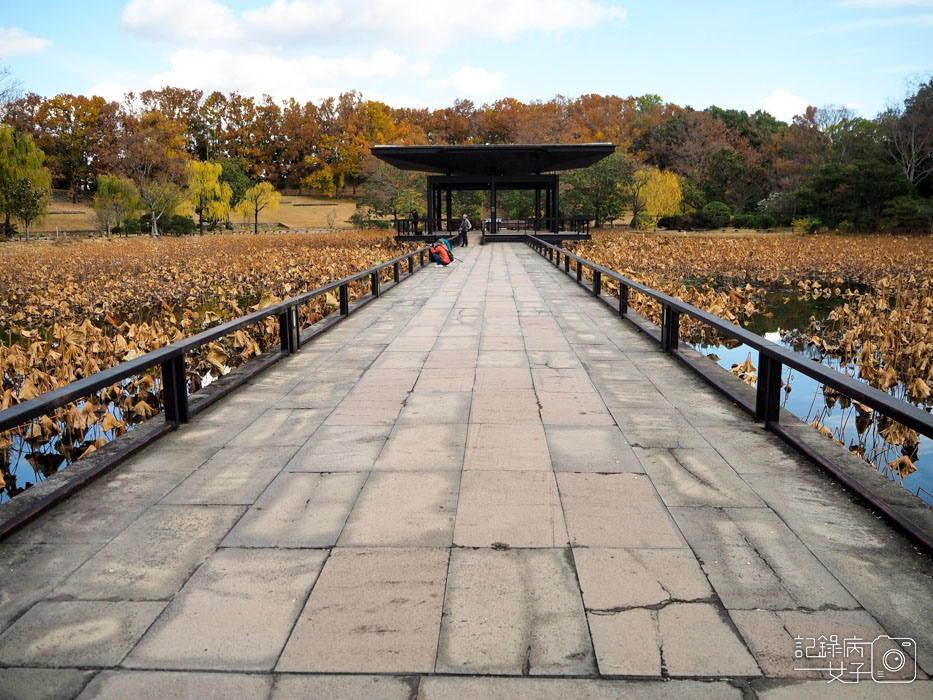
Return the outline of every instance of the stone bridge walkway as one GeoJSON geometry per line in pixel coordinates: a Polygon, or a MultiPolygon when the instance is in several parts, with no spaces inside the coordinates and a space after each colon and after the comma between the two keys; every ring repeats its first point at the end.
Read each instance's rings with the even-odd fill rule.
{"type": "Polygon", "coordinates": [[[933,636],[931,560],[643,337],[520,243],[471,248],[452,267],[426,269],[0,545],[0,697],[7,698],[468,698],[811,698],[933,698],[933,636]],[[860,684],[826,683],[843,660],[850,672],[863,645],[826,659],[809,658],[831,638],[871,641],[883,635],[916,639],[904,662],[919,678],[912,684],[875,684],[868,673],[872,659],[896,645],[883,639],[864,655],[860,684]]]}

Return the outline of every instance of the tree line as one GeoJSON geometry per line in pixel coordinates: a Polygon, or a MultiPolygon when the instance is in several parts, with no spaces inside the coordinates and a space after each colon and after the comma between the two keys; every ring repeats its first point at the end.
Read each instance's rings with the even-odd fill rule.
{"type": "MultiPolygon", "coordinates": [[[[637,225],[698,225],[730,220],[736,223],[780,225],[796,220],[811,228],[860,229],[932,227],[933,79],[917,84],[905,101],[868,120],[843,107],[810,107],[787,124],[762,111],[753,113],[716,107],[698,110],[666,102],[656,95],[623,97],[597,95],[524,102],[509,97],[482,106],[465,99],[441,109],[394,108],[351,91],[319,102],[284,101],[169,87],[126,96],[122,102],[65,93],[48,98],[29,93],[1,104],[3,124],[0,207],[22,211],[28,192],[13,193],[11,182],[22,183],[24,161],[43,153],[45,173],[28,180],[35,189],[51,186],[68,190],[75,201],[93,196],[112,198],[115,184],[101,177],[121,177],[134,185],[139,209],[147,213],[152,230],[184,200],[207,226],[223,220],[251,183],[268,183],[270,190],[311,189],[330,196],[368,186],[363,205],[370,214],[406,212],[423,204],[417,180],[390,171],[368,154],[373,143],[401,145],[613,142],[618,154],[591,169],[568,174],[562,202],[567,213],[611,222],[628,209],[637,225]]],[[[529,209],[529,193],[503,193],[503,206],[518,213],[529,209]]]]}

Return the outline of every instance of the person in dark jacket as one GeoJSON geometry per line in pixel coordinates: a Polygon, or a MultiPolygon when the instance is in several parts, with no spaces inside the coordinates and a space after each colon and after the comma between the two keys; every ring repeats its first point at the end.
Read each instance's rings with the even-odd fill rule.
{"type": "Polygon", "coordinates": [[[460,234],[460,246],[468,246],[468,232],[472,229],[472,225],[466,214],[464,212],[459,230],[460,234]]]}

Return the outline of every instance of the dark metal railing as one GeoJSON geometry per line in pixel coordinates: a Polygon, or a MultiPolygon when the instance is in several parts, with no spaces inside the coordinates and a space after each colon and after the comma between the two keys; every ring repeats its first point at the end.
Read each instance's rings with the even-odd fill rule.
{"type": "Polygon", "coordinates": [[[526,240],[534,249],[567,274],[575,274],[576,282],[590,287],[592,294],[608,305],[622,317],[627,316],[629,295],[632,289],[658,302],[662,308],[662,321],[660,329],[660,348],[671,354],[678,349],[680,317],[686,315],[758,351],[758,376],[754,407],[731,392],[729,396],[768,428],[831,473],[846,486],[857,493],[929,548],[933,550],[933,538],[894,512],[889,506],[788,432],[780,423],[782,370],[785,365],[857,401],[923,435],[933,439],[933,414],[777,344],[690,304],[642,284],[528,234],[526,240]],[[603,296],[603,282],[607,278],[619,283],[619,297],[610,301],[603,296]],[[583,274],[584,269],[590,269],[592,276],[591,287],[583,274]]]}
{"type": "Polygon", "coordinates": [[[392,267],[392,280],[397,284],[406,276],[413,275],[417,267],[425,266],[427,248],[423,247],[370,268],[222,324],[64,386],[0,412],[0,432],[19,426],[58,408],[158,366],[162,372],[163,407],[166,423],[187,423],[189,415],[185,359],[187,353],[230,334],[244,327],[274,316],[278,318],[282,353],[295,354],[301,346],[298,307],[324,294],[337,290],[339,302],[339,315],[344,318],[350,314],[349,284],[369,279],[370,299],[378,298],[382,290],[380,280],[384,270],[392,267]]]}

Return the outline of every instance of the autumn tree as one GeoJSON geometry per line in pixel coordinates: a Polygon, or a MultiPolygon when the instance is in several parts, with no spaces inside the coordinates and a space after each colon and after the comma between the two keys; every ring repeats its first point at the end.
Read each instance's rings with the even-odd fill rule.
{"type": "Polygon", "coordinates": [[[642,192],[644,205],[644,212],[653,219],[655,231],[657,228],[657,222],[662,216],[673,215],[679,211],[682,199],[682,192],[679,178],[674,172],[660,170],[656,168],[649,168],[647,182],[642,192]]]}
{"type": "Polygon", "coordinates": [[[203,236],[205,220],[214,223],[226,219],[229,214],[232,190],[229,184],[219,181],[222,173],[222,165],[217,163],[194,161],[189,161],[187,165],[187,200],[199,217],[199,234],[203,236]]]}
{"type": "Polygon", "coordinates": [[[91,191],[95,183],[97,175],[114,165],[116,154],[117,122],[117,105],[106,101],[101,97],[86,97],[81,95],[60,94],[43,101],[39,108],[36,118],[43,128],[38,142],[47,155],[47,162],[54,180],[70,190],[73,203],[77,201],[78,197],[91,191]]]}
{"type": "Polygon", "coordinates": [[[568,188],[562,197],[564,208],[573,215],[593,218],[597,228],[605,222],[619,218],[624,214],[626,188],[632,177],[635,166],[623,154],[616,152],[611,155],[588,167],[571,171],[563,179],[568,188]]]}
{"type": "Polygon", "coordinates": [[[115,227],[124,225],[126,221],[134,216],[139,209],[138,196],[135,184],[127,178],[111,175],[102,175],[97,178],[97,191],[93,199],[93,207],[101,232],[109,236],[115,227]]]}
{"type": "Polygon", "coordinates": [[[18,133],[8,126],[0,125],[0,211],[4,218],[4,234],[9,237],[12,232],[11,217],[27,218],[31,223],[38,215],[32,215],[33,208],[29,203],[37,199],[41,203],[46,201],[51,182],[50,174],[44,166],[44,153],[35,144],[32,138],[27,134],[18,133]],[[45,192],[45,199],[33,194],[45,192]],[[25,207],[26,217],[22,215],[25,207]]]}
{"type": "Polygon", "coordinates": [[[269,182],[262,182],[248,189],[236,209],[244,218],[252,217],[254,224],[254,234],[258,234],[258,215],[264,210],[271,213],[277,211],[281,196],[269,182]]]}
{"type": "Polygon", "coordinates": [[[184,149],[183,127],[177,123],[167,119],[158,111],[149,111],[140,116],[128,115],[126,119],[126,132],[122,170],[136,184],[143,207],[150,215],[151,235],[157,236],[159,232],[158,221],[166,213],[171,214],[185,198],[180,185],[185,180],[187,156],[184,149]]]}

